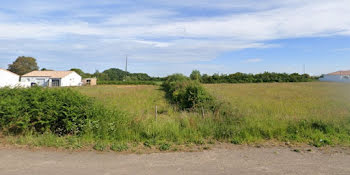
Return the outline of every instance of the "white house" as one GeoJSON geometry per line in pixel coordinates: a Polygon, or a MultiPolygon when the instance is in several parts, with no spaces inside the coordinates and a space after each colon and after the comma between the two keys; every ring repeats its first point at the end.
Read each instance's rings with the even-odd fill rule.
{"type": "Polygon", "coordinates": [[[76,86],[81,86],[82,78],[80,75],[73,71],[33,71],[22,76],[21,79],[21,83],[28,87],[38,85],[36,86],[53,87],[76,86]]]}
{"type": "Polygon", "coordinates": [[[20,77],[18,77],[20,76],[7,70],[3,69],[0,68],[0,88],[5,87],[14,87],[18,85],[20,77]]]}
{"type": "Polygon", "coordinates": [[[320,78],[320,81],[335,82],[349,82],[350,84],[350,70],[348,71],[340,71],[332,73],[325,75],[324,74],[322,78],[320,78]]]}

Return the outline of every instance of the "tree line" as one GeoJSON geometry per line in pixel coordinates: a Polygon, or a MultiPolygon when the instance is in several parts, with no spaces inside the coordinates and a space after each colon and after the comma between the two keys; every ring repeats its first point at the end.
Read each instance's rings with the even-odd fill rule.
{"type": "MultiPolygon", "coordinates": [[[[301,74],[295,73],[291,74],[283,73],[266,72],[258,74],[250,74],[242,73],[238,72],[233,74],[215,74],[211,75],[205,74],[202,75],[199,70],[193,70],[189,78],[193,80],[196,80],[202,83],[206,83],[210,84],[215,83],[255,83],[278,82],[304,82],[315,81],[320,77],[313,77],[307,74],[301,74]]],[[[125,81],[129,82],[142,81],[165,81],[169,77],[152,77],[145,73],[132,73],[116,68],[112,68],[105,70],[102,72],[97,71],[94,73],[84,73],[81,69],[77,68],[72,68],[71,71],[74,71],[84,78],[91,78],[96,77],[99,81],[108,82],[109,84],[114,81],[125,81]]],[[[9,65],[8,70],[15,73],[19,75],[23,75],[30,72],[35,70],[39,70],[37,63],[35,58],[22,56],[16,59],[13,63],[9,65]]],[[[40,70],[44,70],[49,71],[45,67],[40,70]]]]}
{"type": "Polygon", "coordinates": [[[282,73],[267,72],[256,74],[250,74],[242,73],[238,72],[233,74],[212,74],[214,75],[203,74],[202,76],[198,70],[193,70],[190,76],[191,80],[196,80],[201,82],[204,83],[210,84],[217,83],[257,83],[278,82],[307,82],[314,81],[318,79],[318,77],[313,77],[307,74],[303,74],[293,73],[292,74],[282,73]]]}
{"type": "Polygon", "coordinates": [[[136,81],[162,81],[162,78],[158,77],[152,77],[145,73],[133,73],[127,72],[117,68],[111,68],[106,70],[102,72],[97,71],[94,73],[93,74],[89,73],[84,73],[81,69],[75,68],[74,68],[70,70],[73,71],[74,71],[84,78],[88,78],[95,77],[100,81],[129,81],[127,82],[136,81]]]}
{"type": "MultiPolygon", "coordinates": [[[[133,73],[127,72],[117,68],[113,68],[106,70],[102,72],[96,71],[96,72],[92,74],[83,72],[81,69],[77,68],[73,68],[69,71],[74,71],[84,78],[91,78],[95,77],[100,81],[154,81],[160,81],[163,79],[156,77],[152,77],[145,73],[133,73]]],[[[35,58],[34,57],[19,56],[13,63],[8,65],[8,70],[21,76],[27,73],[37,70],[40,70],[35,58]]],[[[51,71],[50,69],[42,68],[41,71],[51,71]]]]}

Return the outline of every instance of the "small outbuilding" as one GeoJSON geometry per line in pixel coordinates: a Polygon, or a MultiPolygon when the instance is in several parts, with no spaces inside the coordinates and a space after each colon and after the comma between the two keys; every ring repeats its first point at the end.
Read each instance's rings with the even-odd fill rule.
{"type": "Polygon", "coordinates": [[[82,84],[86,86],[93,86],[97,85],[97,78],[85,78],[82,80],[82,84]]]}
{"type": "Polygon", "coordinates": [[[350,70],[348,71],[341,71],[335,72],[321,76],[323,77],[319,79],[321,80],[319,81],[335,82],[346,82],[350,83],[350,70]]]}
{"type": "Polygon", "coordinates": [[[7,87],[14,87],[19,85],[19,82],[20,76],[16,74],[5,69],[1,69],[0,67],[0,88],[7,87]]]}
{"type": "Polygon", "coordinates": [[[82,77],[80,75],[73,71],[33,71],[22,76],[21,79],[21,83],[28,87],[31,86],[56,87],[75,86],[81,86],[82,77]]]}

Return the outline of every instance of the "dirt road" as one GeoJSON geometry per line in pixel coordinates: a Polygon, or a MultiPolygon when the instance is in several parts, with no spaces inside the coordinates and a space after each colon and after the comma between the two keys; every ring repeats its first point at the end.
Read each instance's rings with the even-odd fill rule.
{"type": "Polygon", "coordinates": [[[202,175],[205,174],[268,174],[299,174],[303,175],[322,174],[329,174],[350,175],[350,157],[349,152],[331,153],[324,153],[324,151],[312,150],[311,152],[303,151],[299,153],[293,151],[289,148],[250,148],[224,149],[216,149],[204,152],[182,153],[159,153],[138,155],[134,154],[101,153],[91,152],[55,152],[35,151],[4,149],[0,150],[0,175],[68,175],[88,175],[141,174],[171,175],[186,174],[202,175]]]}

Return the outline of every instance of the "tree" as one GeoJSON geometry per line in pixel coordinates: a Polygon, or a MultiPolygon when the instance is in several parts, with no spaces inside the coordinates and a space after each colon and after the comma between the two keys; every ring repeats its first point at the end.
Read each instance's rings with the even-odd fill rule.
{"type": "Polygon", "coordinates": [[[120,69],[114,68],[112,68],[104,71],[102,72],[105,74],[106,74],[110,81],[121,81],[125,79],[127,75],[128,77],[129,73],[124,71],[120,69]]]}
{"type": "Polygon", "coordinates": [[[201,80],[201,76],[200,71],[196,70],[193,70],[190,76],[191,79],[193,80],[200,81],[201,80]]]}
{"type": "Polygon", "coordinates": [[[31,72],[35,70],[39,70],[39,68],[36,62],[36,59],[32,57],[30,57],[20,56],[22,57],[18,57],[13,63],[9,65],[8,70],[15,73],[19,75],[23,75],[27,73],[31,72]]]}
{"type": "Polygon", "coordinates": [[[77,68],[73,68],[69,70],[72,71],[73,71],[80,75],[81,77],[86,78],[88,77],[86,75],[81,69],[77,68]]]}

